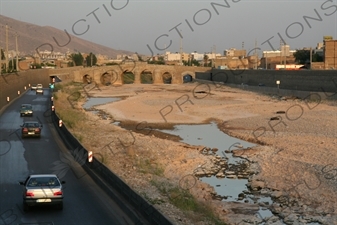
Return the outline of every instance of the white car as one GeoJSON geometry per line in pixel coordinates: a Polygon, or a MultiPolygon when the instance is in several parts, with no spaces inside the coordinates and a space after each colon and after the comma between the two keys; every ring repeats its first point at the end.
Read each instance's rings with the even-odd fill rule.
{"type": "Polygon", "coordinates": [[[31,89],[32,90],[36,90],[37,89],[37,85],[36,84],[32,84],[31,89]]]}
{"type": "Polygon", "coordinates": [[[44,92],[43,88],[38,87],[36,90],[36,94],[42,94],[42,96],[44,92]]]}

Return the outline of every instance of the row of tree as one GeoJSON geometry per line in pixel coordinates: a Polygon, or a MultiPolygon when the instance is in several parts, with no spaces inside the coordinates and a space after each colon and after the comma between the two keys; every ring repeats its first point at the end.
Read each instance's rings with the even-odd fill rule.
{"type": "Polygon", "coordinates": [[[73,53],[70,55],[68,60],[72,61],[68,63],[68,66],[79,66],[84,65],[90,67],[91,67],[97,64],[97,57],[91,51],[89,55],[84,58],[82,54],[79,52],[77,53],[73,53]]]}
{"type": "MultiPolygon", "coordinates": [[[[310,63],[310,50],[298,50],[293,54],[295,58],[297,63],[301,64],[305,64],[310,63]]],[[[323,62],[324,60],[323,56],[322,56],[317,53],[313,54],[312,55],[312,62],[323,62]]]]}

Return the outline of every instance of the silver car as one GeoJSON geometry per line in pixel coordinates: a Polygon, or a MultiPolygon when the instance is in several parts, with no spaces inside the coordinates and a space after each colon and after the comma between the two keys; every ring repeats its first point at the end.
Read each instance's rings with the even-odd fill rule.
{"type": "Polygon", "coordinates": [[[63,210],[63,189],[62,184],[66,183],[63,181],[61,182],[56,174],[37,174],[28,176],[24,182],[19,182],[23,187],[23,207],[24,211],[28,211],[32,206],[47,205],[52,205],[57,206],[58,209],[63,210]]]}

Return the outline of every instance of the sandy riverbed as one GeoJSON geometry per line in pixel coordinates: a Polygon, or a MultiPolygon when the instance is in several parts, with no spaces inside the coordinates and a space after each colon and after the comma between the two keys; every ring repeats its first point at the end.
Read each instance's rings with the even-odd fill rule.
{"type": "MultiPolygon", "coordinates": [[[[103,152],[106,156],[106,164],[136,190],[154,201],[160,199],[165,203],[155,205],[169,217],[178,224],[198,224],[194,220],[180,212],[165,200],[168,196],[163,196],[149,181],[155,178],[163,182],[171,182],[177,185],[183,176],[188,174],[209,158],[199,153],[201,146],[190,146],[176,142],[175,138],[155,132],[150,128],[171,127],[175,124],[198,124],[216,120],[220,129],[232,136],[248,141],[261,144],[258,148],[236,153],[247,158],[256,165],[259,171],[249,179],[258,190],[285,197],[287,201],[280,201],[269,207],[289,224],[304,224],[318,220],[324,224],[337,224],[337,153],[336,149],[337,135],[337,112],[335,102],[306,102],[296,99],[268,96],[229,87],[192,83],[179,85],[126,85],[115,87],[101,87],[90,91],[91,97],[121,97],[123,100],[95,107],[112,116],[112,121],[118,121],[129,130],[111,124],[111,120],[102,120],[92,113],[86,112],[92,126],[99,126],[102,131],[85,135],[83,145],[95,152],[103,152]],[[164,170],[163,174],[165,178],[159,178],[152,174],[141,172],[137,166],[145,158],[155,165],[159,165],[164,170]],[[113,152],[104,147],[108,143],[113,152]]],[[[254,213],[250,215],[243,210],[233,210],[233,209],[254,207],[254,205],[234,204],[217,201],[211,198],[212,188],[199,181],[189,190],[199,199],[208,202],[225,222],[232,224],[254,224],[241,222],[245,219],[253,221],[254,213]]],[[[200,224],[205,224],[199,217],[200,224]]],[[[271,219],[268,224],[272,224],[271,219]]]]}

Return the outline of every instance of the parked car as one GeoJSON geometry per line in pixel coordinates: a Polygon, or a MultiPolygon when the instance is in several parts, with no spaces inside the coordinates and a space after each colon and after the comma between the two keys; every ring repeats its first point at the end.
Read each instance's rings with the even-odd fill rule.
{"type": "Polygon", "coordinates": [[[41,131],[43,126],[37,121],[25,121],[21,126],[22,130],[21,128],[22,137],[40,137],[41,135],[41,131]]]}
{"type": "Polygon", "coordinates": [[[23,207],[24,211],[28,211],[32,206],[46,205],[50,205],[57,206],[58,209],[63,210],[63,187],[64,181],[61,182],[58,177],[54,174],[36,174],[28,176],[24,182],[19,182],[19,184],[23,186],[23,190],[22,194],[23,200],[23,207]]]}
{"type": "Polygon", "coordinates": [[[20,110],[20,114],[21,118],[23,116],[33,116],[33,108],[31,104],[22,104],[20,110]]]}
{"type": "Polygon", "coordinates": [[[42,94],[43,96],[44,90],[43,92],[43,88],[39,87],[36,89],[36,94],[42,94]]]}

